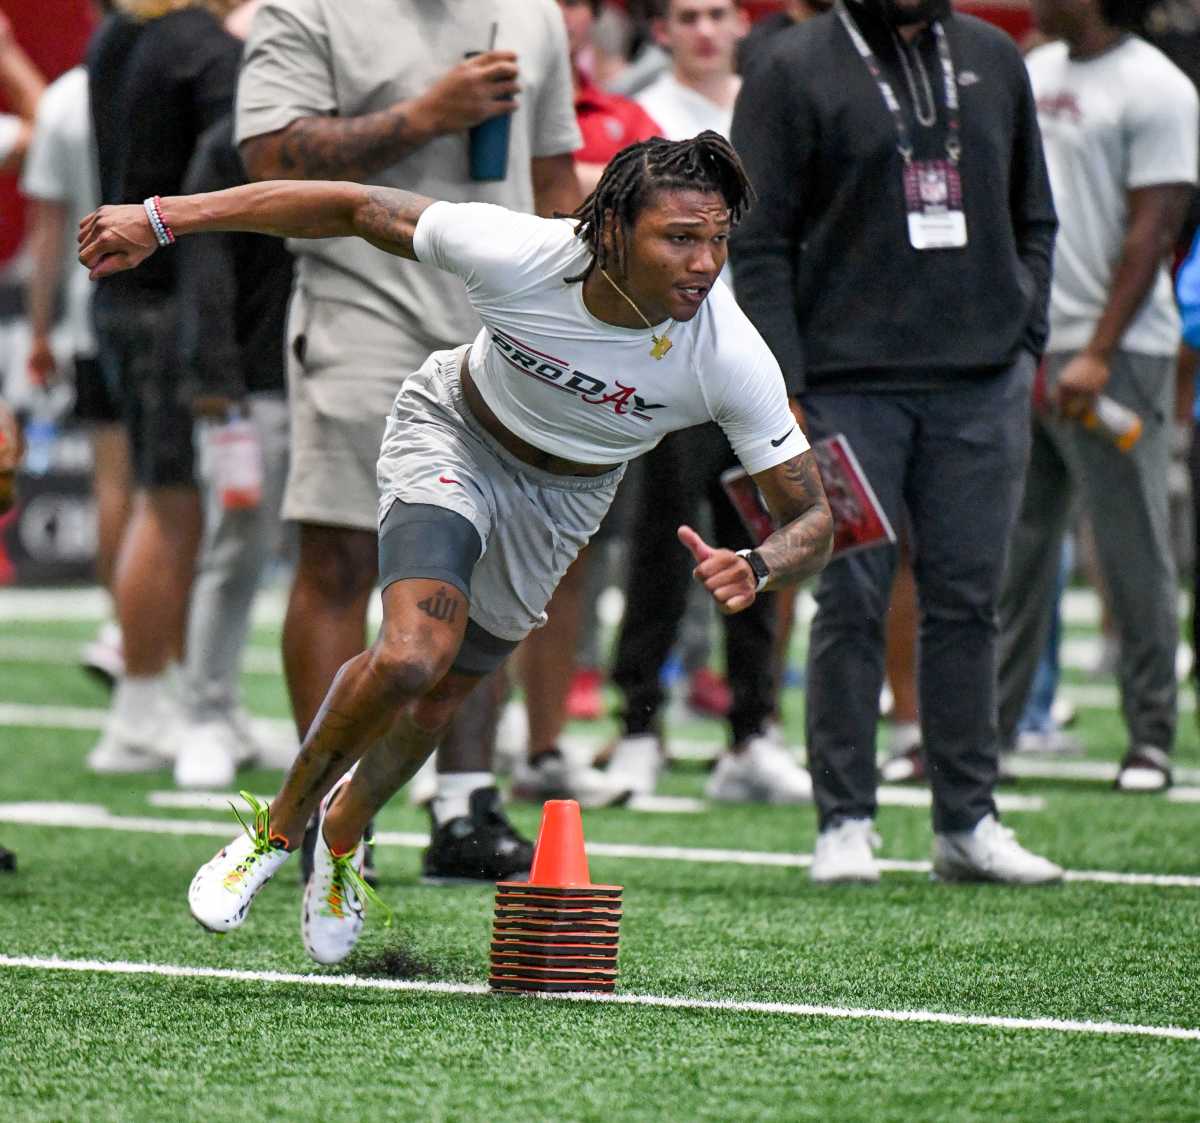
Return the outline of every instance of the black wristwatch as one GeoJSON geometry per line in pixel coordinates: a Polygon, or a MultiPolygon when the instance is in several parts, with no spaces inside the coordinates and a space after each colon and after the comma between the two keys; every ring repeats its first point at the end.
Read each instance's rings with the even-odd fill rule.
{"type": "Polygon", "coordinates": [[[756,549],[744,549],[737,552],[737,556],[744,558],[748,563],[757,582],[755,592],[762,591],[770,577],[770,568],[756,549]]]}

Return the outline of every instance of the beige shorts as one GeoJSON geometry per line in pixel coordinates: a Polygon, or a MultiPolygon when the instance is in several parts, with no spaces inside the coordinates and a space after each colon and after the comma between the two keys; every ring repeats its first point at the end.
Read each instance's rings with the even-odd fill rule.
{"type": "Polygon", "coordinates": [[[313,300],[297,288],[290,304],[287,337],[288,396],[291,432],[291,460],[283,504],[284,519],[374,532],[377,528],[376,464],[388,414],[405,377],[426,359],[429,347],[405,335],[398,326],[357,306],[326,300],[313,300]]]}

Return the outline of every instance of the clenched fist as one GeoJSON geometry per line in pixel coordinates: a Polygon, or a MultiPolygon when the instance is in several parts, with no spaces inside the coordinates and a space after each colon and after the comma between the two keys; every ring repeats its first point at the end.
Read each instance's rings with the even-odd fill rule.
{"type": "Polygon", "coordinates": [[[79,260],[89,271],[89,278],[93,280],[137,267],[159,247],[143,205],[116,205],[102,207],[85,217],[80,223],[78,241],[80,247],[79,260]]]}

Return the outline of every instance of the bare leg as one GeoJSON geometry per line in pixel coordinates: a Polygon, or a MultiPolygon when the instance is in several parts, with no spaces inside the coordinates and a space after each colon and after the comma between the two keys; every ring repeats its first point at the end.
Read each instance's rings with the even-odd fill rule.
{"type": "Polygon", "coordinates": [[[106,589],[113,590],[117,559],[132,509],[131,472],[128,439],[123,425],[97,425],[92,434],[93,453],[95,462],[93,488],[97,506],[98,524],[97,579],[106,589]]]}
{"type": "Polygon", "coordinates": [[[127,674],[134,679],[161,674],[171,659],[181,656],[190,589],[201,530],[201,513],[198,493],[191,487],[166,487],[139,490],[118,560],[114,592],[122,632],[127,674]]]}
{"type": "Polygon", "coordinates": [[[383,592],[384,623],[373,646],[348,661],[338,673],[304,739],[301,750],[270,810],[274,832],[291,847],[298,846],[309,818],[327,791],[392,726],[401,711],[410,703],[431,692],[445,676],[461,643],[467,619],[467,599],[453,586],[426,578],[391,583],[383,592]]]}
{"type": "MultiPolygon", "coordinates": [[[[346,853],[356,845],[369,822],[396,792],[414,775],[436,746],[465,700],[488,694],[485,689],[475,690],[481,679],[450,672],[432,690],[402,712],[386,735],[365,753],[351,781],[342,788],[327,814],[324,827],[325,841],[335,853],[346,853]]],[[[493,674],[485,683],[494,681],[493,674]]]]}
{"type": "Polygon", "coordinates": [[[299,557],[295,579],[290,593],[283,634],[283,654],[287,684],[299,737],[304,738],[339,669],[365,648],[368,603],[375,586],[377,562],[377,538],[373,532],[301,523],[299,529],[299,557]]]}
{"type": "Polygon", "coordinates": [[[590,549],[585,547],[570,566],[554,593],[547,609],[549,619],[546,626],[531,633],[522,644],[521,665],[530,727],[528,749],[530,758],[555,747],[566,720],[565,704],[573,673],[590,549]]]}
{"type": "Polygon", "coordinates": [[[472,686],[458,707],[437,752],[437,768],[440,775],[459,773],[486,773],[491,771],[496,732],[500,711],[509,691],[509,681],[505,668],[501,667],[485,678],[470,677],[472,686]]]}

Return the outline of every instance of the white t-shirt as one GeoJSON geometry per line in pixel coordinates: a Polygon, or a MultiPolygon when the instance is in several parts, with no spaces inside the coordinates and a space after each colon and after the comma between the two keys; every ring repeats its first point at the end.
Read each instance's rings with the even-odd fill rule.
{"type": "Polygon", "coordinates": [[[581,283],[564,284],[564,278],[580,274],[590,261],[590,249],[576,236],[573,222],[517,214],[489,204],[436,202],[418,220],[413,244],[418,258],[459,275],[484,326],[470,349],[470,372],[484,400],[506,427],[542,451],[588,465],[623,462],[650,450],[669,432],[712,421],[718,422],[747,472],[758,473],[802,453],[809,445],[792,417],[779,364],[726,287],[718,281],[692,320],[655,326],[656,333],[667,329],[673,346],[660,361],[650,356],[651,329],[618,327],[598,320],[585,308],[581,283]]]}
{"type": "MultiPolygon", "coordinates": [[[[1076,351],[1088,343],[1107,301],[1126,232],[1128,192],[1135,188],[1197,181],[1200,122],[1197,93],[1188,78],[1157,49],[1137,37],[1132,36],[1098,57],[1074,61],[1063,43],[1052,43],[1030,53],[1027,62],[1035,97],[1059,223],[1051,291],[1049,351],[1076,351]]],[[[1122,349],[1154,355],[1175,354],[1180,336],[1180,325],[1165,261],[1149,298],[1127,328],[1121,343],[1122,349]]]]}
{"type": "Polygon", "coordinates": [[[20,184],[22,192],[30,198],[61,204],[65,208],[62,275],[66,286],[66,320],[76,355],[94,356],[96,347],[90,316],[90,302],[94,286],[88,280],[87,269],[78,263],[76,237],[79,221],[100,205],[95,148],[90,117],[87,72],[81,65],[64,73],[46,89],[38,105],[30,146],[25,159],[20,184]]]}
{"type": "Polygon", "coordinates": [[[634,98],[660,127],[667,140],[687,140],[708,128],[726,138],[730,135],[734,106],[722,106],[680,82],[668,70],[634,98]]]}
{"type": "MultiPolygon", "coordinates": [[[[255,15],[238,81],[236,130],[238,142],[282,129],[296,119],[314,116],[355,117],[370,114],[425,93],[470,50],[486,50],[493,22],[497,30],[495,47],[516,52],[521,90],[518,108],[511,116],[507,179],[495,182],[472,182],[468,170],[468,132],[442,134],[369,177],[372,184],[396,187],[438,199],[486,201],[524,212],[535,209],[530,159],[574,153],[582,142],[575,118],[573,88],[564,22],[555,0],[489,0],[482,2],[399,3],[389,0],[267,0],[255,15]]],[[[397,258],[385,259],[363,240],[348,238],[289,242],[297,258],[297,284],[310,298],[354,304],[394,324],[414,343],[414,355],[449,346],[474,334],[479,328],[461,285],[446,275],[397,258]]]]}

